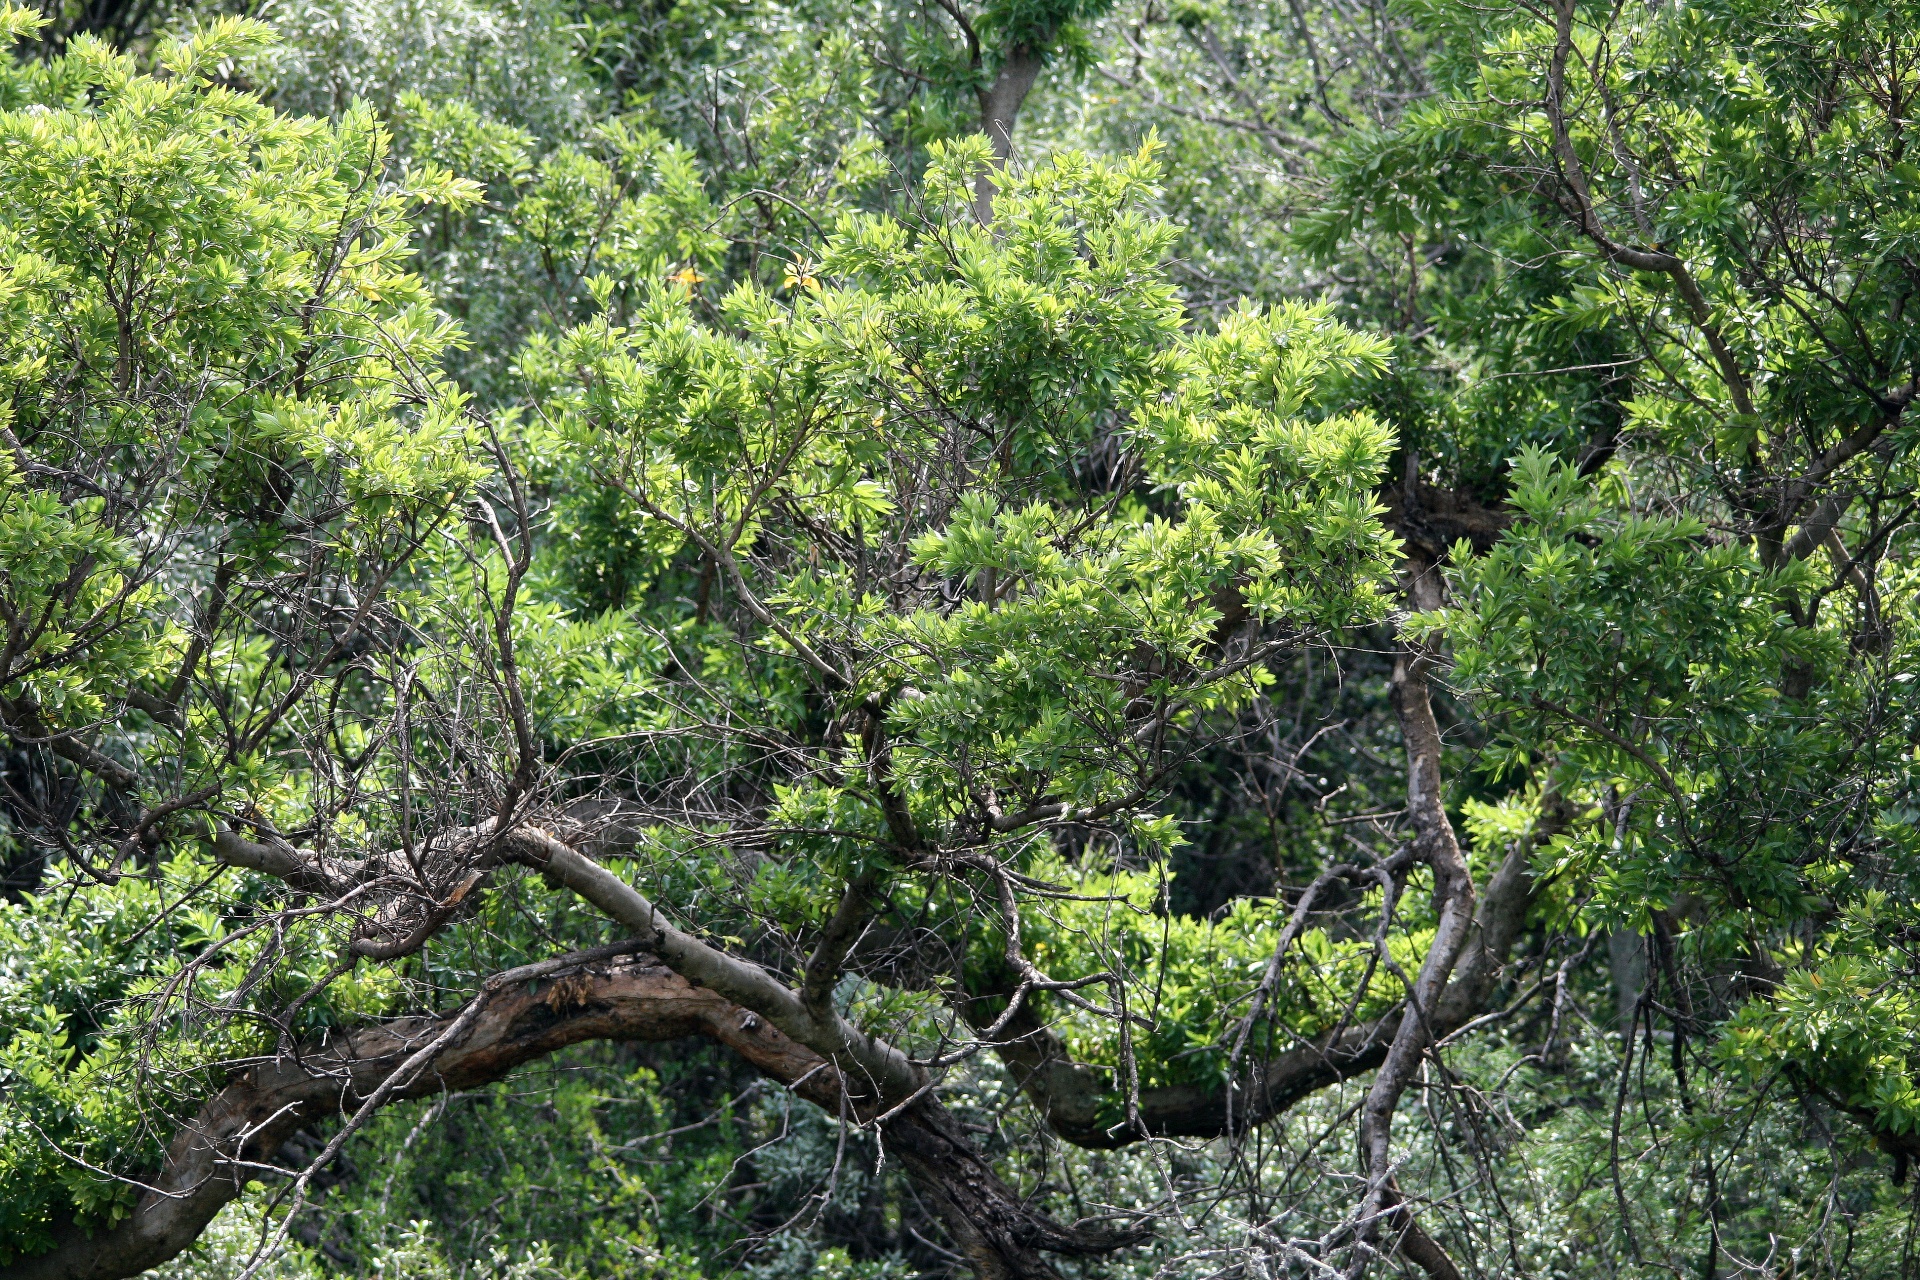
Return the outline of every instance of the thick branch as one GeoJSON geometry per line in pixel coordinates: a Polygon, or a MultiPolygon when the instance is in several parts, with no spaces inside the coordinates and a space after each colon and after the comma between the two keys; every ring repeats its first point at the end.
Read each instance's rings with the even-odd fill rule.
{"type": "Polygon", "coordinates": [[[7,732],[15,741],[25,744],[43,744],[56,755],[99,777],[109,788],[126,791],[138,781],[135,771],[83,741],[71,731],[54,729],[46,725],[37,707],[30,699],[0,699],[0,714],[4,714],[7,732]]]}
{"type": "MultiPolygon", "coordinates": [[[[377,1089],[408,1056],[441,1033],[454,1018],[411,1017],[356,1032],[325,1048],[263,1061],[243,1071],[180,1130],[131,1215],[112,1228],[90,1232],[71,1227],[53,1250],[0,1269],[0,1280],[118,1280],[162,1263],[190,1245],[217,1212],[265,1169],[268,1158],[300,1127],[337,1115],[377,1089]]],[[[448,1047],[430,1068],[390,1097],[390,1102],[484,1084],[537,1057],[589,1039],[659,1040],[705,1035],[733,1047],[774,1079],[799,1082],[820,1060],[756,1019],[743,1022],[740,1010],[716,994],[693,986],[649,956],[594,961],[584,957],[568,981],[504,991],[489,1002],[460,1043],[448,1047]]],[[[837,1083],[819,1072],[800,1089],[837,1093],[837,1083]]]]}
{"type": "Polygon", "coordinates": [[[357,880],[364,864],[323,859],[296,849],[282,840],[271,838],[264,842],[249,840],[228,828],[222,827],[216,830],[212,843],[212,851],[217,861],[227,865],[258,871],[282,881],[298,892],[337,897],[357,880]]]}
{"type": "MultiPolygon", "coordinates": [[[[1257,1063],[1247,1079],[1244,1098],[1217,1087],[1193,1086],[1141,1091],[1137,1125],[1121,1125],[1103,1075],[1071,1061],[1061,1044],[1029,1005],[1004,1022],[997,1046],[1019,1085],[1035,1100],[1061,1138],[1088,1147],[1115,1147],[1133,1141],[1140,1131],[1162,1135],[1213,1136],[1262,1122],[1324,1086],[1378,1068],[1362,1112],[1362,1144],[1368,1164],[1369,1189],[1358,1218],[1367,1236],[1390,1232],[1396,1249],[1436,1280],[1457,1280],[1460,1271],[1440,1245],[1424,1231],[1392,1183],[1391,1118],[1431,1043],[1469,1023],[1490,1002],[1508,951],[1523,926],[1533,893],[1527,866],[1534,848],[1563,825],[1569,814],[1551,788],[1532,838],[1514,843],[1480,897],[1442,801],[1442,742],[1427,683],[1434,659],[1425,649],[1408,644],[1396,665],[1392,693],[1408,756],[1408,812],[1414,831],[1412,855],[1433,869],[1438,920],[1436,934],[1403,1011],[1257,1063]]],[[[1437,571],[1415,559],[1410,587],[1415,606],[1428,611],[1439,604],[1437,571]]],[[[989,1020],[977,1002],[969,1010],[977,1027],[989,1020]]],[[[1237,1071],[1227,1088],[1243,1088],[1237,1071]]]]}
{"type": "Polygon", "coordinates": [[[885,1108],[912,1096],[926,1084],[926,1074],[894,1047],[854,1027],[829,1005],[815,1014],[797,994],[761,966],[726,953],[676,928],[640,893],[606,869],[545,832],[525,829],[512,835],[518,858],[576,893],[641,939],[677,972],[759,1014],[795,1040],[834,1062],[864,1084],[853,1093],[866,1108],[885,1108]]]}
{"type": "MultiPolygon", "coordinates": [[[[1846,463],[1877,444],[1889,429],[1897,424],[1912,398],[1914,388],[1910,386],[1882,399],[1882,416],[1868,421],[1830,447],[1803,473],[1784,485],[1767,518],[1758,530],[1763,547],[1776,542],[1794,520],[1815,488],[1846,463]]],[[[1766,558],[1767,568],[1775,567],[1787,557],[1784,547],[1778,554],[1766,558]]],[[[1817,538],[1798,550],[1802,557],[1819,545],[1817,538]]],[[[1824,512],[1815,515],[1807,524],[1816,524],[1824,518],[1824,512]]],[[[1835,520],[1845,511],[1842,505],[1834,513],[1835,520]]]]}
{"type": "MultiPolygon", "coordinates": [[[[114,1227],[90,1231],[71,1224],[53,1250],[0,1268],[0,1280],[122,1280],[166,1261],[186,1249],[247,1182],[269,1172],[268,1159],[297,1129],[352,1109],[377,1092],[410,1056],[445,1033],[461,1015],[404,1018],[338,1038],[329,1045],[261,1061],[242,1071],[180,1130],[132,1214],[114,1227]]],[[[842,1114],[844,1080],[832,1066],[758,1016],[625,943],[534,967],[547,982],[509,984],[493,996],[429,1068],[388,1095],[389,1103],[484,1085],[537,1058],[587,1040],[660,1041],[702,1036],[735,1051],[765,1075],[832,1113],[842,1114]]],[[[882,1137],[985,1277],[1040,1280],[1054,1275],[1037,1250],[1086,1255],[1106,1252],[1139,1239],[1138,1231],[1064,1228],[1029,1209],[975,1151],[956,1121],[931,1098],[924,1098],[887,1122],[882,1137]]]]}
{"type": "MultiPolygon", "coordinates": [[[[1391,1125],[1401,1099],[1438,1032],[1431,1022],[1468,942],[1475,913],[1476,889],[1443,804],[1441,764],[1443,744],[1432,708],[1428,678],[1434,659],[1424,646],[1408,641],[1397,658],[1391,692],[1408,760],[1407,810],[1414,833],[1413,855],[1432,869],[1437,926],[1390,1046],[1361,1110],[1361,1146],[1368,1166],[1369,1186],[1359,1218],[1365,1232],[1373,1232],[1392,1203],[1391,1125]]],[[[1410,561],[1410,594],[1417,609],[1429,610],[1440,604],[1437,568],[1410,561]]],[[[1448,1259],[1445,1267],[1431,1275],[1457,1274],[1448,1259]]],[[[1410,1222],[1410,1214],[1402,1208],[1398,1215],[1410,1222]]]]}
{"type": "MultiPolygon", "coordinates": [[[[1225,1087],[1213,1083],[1142,1088],[1138,1110],[1142,1129],[1154,1136],[1213,1138],[1269,1121],[1318,1091],[1379,1067],[1394,1042],[1402,1015],[1395,1013],[1251,1062],[1242,1074],[1230,1108],[1225,1087]]],[[[1076,1062],[1030,1002],[1009,1021],[994,1045],[1016,1082],[1043,1113],[1051,1129],[1064,1140],[1084,1148],[1115,1149],[1139,1140],[1140,1130],[1124,1125],[1120,1098],[1105,1072],[1076,1062]]],[[[1516,841],[1482,893],[1451,981],[1428,1012],[1428,1024],[1437,1037],[1453,1033],[1489,1008],[1509,953],[1532,906],[1534,888],[1529,869],[1533,849],[1563,827],[1568,812],[1550,800],[1530,840],[1516,841]]],[[[970,1019],[982,1029],[994,1020],[991,1005],[982,999],[967,1006],[970,1019]]]]}
{"type": "MultiPolygon", "coordinates": [[[[878,1112],[920,1091],[928,1077],[900,1051],[852,1026],[829,1004],[815,1009],[766,969],[708,944],[674,926],[646,897],[611,872],[544,830],[527,825],[495,838],[491,820],[441,837],[433,843],[464,848],[485,846],[490,861],[516,860],[570,889],[625,928],[677,972],[763,1017],[788,1035],[867,1083],[857,1094],[878,1112]]],[[[256,843],[223,829],[216,834],[212,848],[219,861],[264,872],[303,892],[341,897],[364,875],[371,862],[325,862],[282,842],[256,843]]]]}

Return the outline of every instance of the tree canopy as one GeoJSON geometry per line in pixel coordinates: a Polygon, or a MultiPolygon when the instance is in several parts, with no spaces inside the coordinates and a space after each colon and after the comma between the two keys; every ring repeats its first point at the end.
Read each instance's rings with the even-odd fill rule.
{"type": "Polygon", "coordinates": [[[1908,1277],[1920,1228],[1920,835],[1916,290],[1920,9],[1895,4],[1061,0],[287,0],[267,6],[51,1],[0,24],[0,1278],[825,1280],[1308,1277],[1908,1277]]]}

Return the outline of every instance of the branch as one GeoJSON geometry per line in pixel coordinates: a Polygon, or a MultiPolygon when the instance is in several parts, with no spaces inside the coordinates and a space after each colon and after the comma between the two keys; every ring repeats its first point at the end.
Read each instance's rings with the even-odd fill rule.
{"type": "Polygon", "coordinates": [[[1683,259],[1661,250],[1636,249],[1609,237],[1596,212],[1584,168],[1572,142],[1565,115],[1565,76],[1567,60],[1573,50],[1572,27],[1576,7],[1575,0],[1555,0],[1556,30],[1544,106],[1549,121],[1554,153],[1571,197],[1570,213],[1581,233],[1591,239],[1607,258],[1632,269],[1669,275],[1706,341],[1738,414],[1750,416],[1754,411],[1748,380],[1712,318],[1711,309],[1683,259]]]}
{"type": "MultiPolygon", "coordinates": [[[[453,1016],[404,1018],[250,1065],[181,1128],[130,1216],[104,1231],[69,1224],[52,1250],[0,1268],[0,1280],[124,1280],[179,1255],[248,1182],[275,1171],[267,1160],[296,1130],[379,1099],[387,1104],[486,1085],[528,1062],[586,1040],[663,1041],[702,1036],[739,1054],[763,1074],[833,1114],[842,1114],[846,1079],[817,1055],[717,992],[692,983],[629,941],[496,975],[491,994],[453,1016]],[[406,1070],[426,1046],[442,1041],[432,1060],[406,1070]]],[[[1091,1230],[1061,1226],[1032,1211],[974,1150],[957,1121],[929,1097],[904,1110],[885,1127],[885,1141],[984,1276],[996,1280],[1056,1280],[1037,1250],[1084,1256],[1110,1252],[1142,1238],[1136,1229],[1091,1230]]]]}
{"type": "MultiPolygon", "coordinates": [[[[1398,653],[1389,694],[1402,731],[1407,758],[1407,810],[1414,832],[1412,854],[1432,869],[1437,920],[1435,933],[1387,1051],[1361,1110],[1360,1137],[1368,1175],[1368,1189],[1357,1217],[1362,1242],[1376,1238],[1384,1217],[1401,1224],[1402,1241],[1433,1243],[1423,1233],[1412,1236],[1410,1211],[1398,1207],[1392,1185],[1391,1126],[1397,1107],[1439,1031],[1432,1021],[1468,940],[1476,914],[1476,889],[1443,803],[1441,764],[1443,744],[1432,708],[1428,677],[1435,659],[1425,646],[1408,640],[1398,653]]],[[[1415,559],[1409,561],[1409,594],[1416,607],[1427,611],[1441,604],[1437,567],[1415,559]]],[[[1434,1245],[1425,1266],[1436,1278],[1458,1276],[1450,1260],[1434,1245]]],[[[1364,1250],[1356,1272],[1365,1270],[1364,1250]]]]}
{"type": "MultiPolygon", "coordinates": [[[[554,883],[569,888],[629,931],[676,972],[762,1016],[795,1040],[869,1082],[861,1102],[883,1109],[916,1094],[928,1080],[904,1053],[849,1024],[829,1003],[817,1011],[764,967],[732,955],[676,928],[641,892],[545,830],[525,825],[496,836],[497,824],[492,819],[436,837],[429,846],[477,850],[482,856],[464,871],[483,870],[500,861],[516,861],[544,874],[554,883]]],[[[279,840],[257,844],[224,829],[214,836],[214,855],[219,861],[264,872],[303,892],[338,896],[377,869],[378,857],[352,863],[317,859],[279,840]]],[[[443,924],[448,914],[434,911],[427,918],[443,924]]]]}
{"type": "MultiPolygon", "coordinates": [[[[1758,531],[1766,538],[1776,539],[1795,518],[1811,492],[1844,464],[1876,444],[1888,429],[1896,425],[1913,398],[1914,388],[1911,384],[1885,397],[1879,397],[1882,415],[1860,426],[1822,453],[1809,469],[1786,485],[1767,522],[1758,531]]],[[[1812,551],[1810,545],[1802,554],[1812,551]]]]}
{"type": "Polygon", "coordinates": [[[225,826],[216,829],[212,844],[213,857],[223,864],[257,871],[282,881],[297,891],[332,897],[339,896],[359,879],[365,864],[327,859],[299,850],[276,836],[269,836],[264,843],[248,840],[225,826]]]}
{"type": "Polygon", "coordinates": [[[851,1025],[829,1005],[817,1018],[800,996],[760,965],[735,957],[684,932],[665,919],[643,895],[603,867],[544,831],[526,827],[508,837],[519,860],[573,891],[640,938],[676,972],[761,1015],[787,1035],[844,1069],[864,1078],[868,1086],[858,1096],[863,1107],[891,1105],[912,1096],[928,1082],[925,1075],[903,1052],[851,1025]]]}
{"type": "MultiPolygon", "coordinates": [[[[1216,1138],[1268,1122],[1318,1091],[1377,1068],[1385,1059],[1403,1015],[1397,1012],[1311,1040],[1250,1063],[1232,1085],[1194,1084],[1144,1088],[1138,1096],[1139,1127],[1118,1124],[1118,1102],[1103,1071],[1075,1061],[1029,1000],[989,1039],[1015,1082],[1044,1115],[1050,1128],[1065,1141],[1088,1149],[1116,1149],[1130,1145],[1142,1136],[1216,1138]]],[[[1523,928],[1535,894],[1529,866],[1534,849],[1564,828],[1573,812],[1550,791],[1530,837],[1513,843],[1481,895],[1450,984],[1427,1011],[1427,1025],[1438,1038],[1453,1033],[1489,1009],[1509,953],[1523,928]]],[[[982,1036],[995,1021],[988,999],[1012,994],[1010,989],[976,993],[961,1009],[982,1036]]]]}
{"type": "Polygon", "coordinates": [[[45,724],[39,709],[30,699],[0,699],[0,713],[4,713],[7,733],[14,741],[23,745],[44,745],[56,755],[101,778],[106,785],[115,790],[128,790],[138,781],[137,772],[79,739],[73,731],[55,729],[45,724]]]}
{"type": "Polygon", "coordinates": [[[648,514],[668,525],[694,543],[707,558],[726,572],[738,599],[756,619],[776,633],[806,665],[825,678],[831,688],[844,689],[853,683],[852,677],[829,662],[801,637],[778,618],[751,589],[729,545],[723,540],[710,539],[690,520],[677,519],[638,490],[613,479],[612,485],[648,514]]]}

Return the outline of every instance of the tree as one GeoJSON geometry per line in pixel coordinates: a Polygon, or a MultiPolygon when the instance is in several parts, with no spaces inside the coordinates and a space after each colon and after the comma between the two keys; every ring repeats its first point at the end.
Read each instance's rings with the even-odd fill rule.
{"type": "MultiPolygon", "coordinates": [[[[1568,755],[1627,795],[1614,838],[1635,853],[1606,906],[1625,913],[1707,912],[1716,928],[1690,931],[1701,964],[1738,963],[1758,986],[1724,1050],[1736,1056],[1773,990],[1856,945],[1821,929],[1781,955],[1773,930],[1802,928],[1807,894],[1827,895],[1842,918],[1872,900],[1901,861],[1877,815],[1906,791],[1901,713],[1887,695],[1908,661],[1887,617],[1912,474],[1901,426],[1920,379],[1904,316],[1916,277],[1898,201],[1906,163],[1901,104],[1911,90],[1911,15],[1902,8],[1836,9],[1811,28],[1766,5],[1709,6],[1630,18],[1562,5],[1541,14],[1519,10],[1449,35],[1460,55],[1447,96],[1411,114],[1401,131],[1357,144],[1344,182],[1358,196],[1360,156],[1381,157],[1395,179],[1386,200],[1443,217],[1458,209],[1479,236],[1586,260],[1577,281],[1537,321],[1569,331],[1608,330],[1632,349],[1633,395],[1619,436],[1592,440],[1581,470],[1630,446],[1624,477],[1646,483],[1639,494],[1578,484],[1534,458],[1515,477],[1528,532],[1482,564],[1461,565],[1474,642],[1461,650],[1461,678],[1512,720],[1515,746],[1568,755]],[[1568,554],[1571,574],[1551,604],[1507,576],[1515,566],[1568,554]],[[1518,607],[1556,657],[1520,675],[1516,632],[1495,642],[1491,632],[1518,607]],[[1637,572],[1624,599],[1606,578],[1643,555],[1679,574],[1673,596],[1637,572]],[[1401,160],[1417,149],[1453,146],[1493,158],[1476,169],[1401,160]],[[1589,530],[1579,553],[1564,539],[1589,530]]],[[[1907,1125],[1892,1093],[1865,1108],[1867,1084],[1833,1060],[1792,1067],[1895,1144],[1907,1125]]],[[[1678,1036],[1700,1033],[1684,989],[1675,989],[1678,1036]]]]}
{"type": "Polygon", "coordinates": [[[446,64],[398,18],[300,27],[301,53],[259,61],[260,33],[231,23],[165,52],[151,76],[93,43],[9,71],[7,230],[15,503],[8,548],[9,887],[0,982],[0,1198],[15,1274],[126,1274],[179,1250],[238,1196],[241,1223],[313,1245],[276,1266],[436,1268],[454,1233],[391,1224],[490,1142],[587,1205],[526,1215],[503,1239],[552,1243],[510,1265],[476,1226],[457,1261],[478,1271],[705,1273],[738,1256],[757,1274],[1311,1271],[1614,1275],[1795,1269],[1895,1275],[1915,1112],[1910,961],[1909,339],[1903,124],[1912,76],[1905,9],[1795,13],[1744,1],[1694,9],[1266,7],[1040,11],[600,6],[512,51],[473,37],[446,64]],[[325,103],[332,126],[279,117],[234,87],[279,77],[276,101],[325,103]],[[578,1250],[600,1176],[633,1206],[578,1250]],[[542,1061],[600,1071],[509,1100],[542,1061]],[[379,95],[395,142],[341,91],[379,95]],[[1012,129],[1044,62],[1063,74],[1012,129]],[[672,1146],[649,1181],[621,1162],[672,1146]]]}
{"type": "MultiPolygon", "coordinates": [[[[89,444],[151,490],[24,533],[12,581],[60,586],[9,605],[36,646],[18,669],[9,732],[68,765],[65,814],[20,809],[81,879],[15,910],[19,937],[58,935],[73,904],[118,921],[101,947],[14,988],[7,1202],[23,1243],[13,1274],[127,1275],[178,1252],[299,1125],[346,1107],[347,1120],[293,1181],[293,1198],[383,1103],[485,1078],[579,1038],[711,1035],[805,1098],[877,1129],[983,1275],[1048,1275],[1039,1251],[1101,1253],[1139,1237],[1136,1226],[1055,1225],[1011,1193],[936,1099],[940,1073],[988,1046],[1008,1053],[1063,1134],[1091,1146],[1233,1126],[1221,1065],[1253,1072],[1246,1121],[1382,1056],[1381,1027],[1422,1025],[1384,1008],[1328,1023],[1329,1049],[1256,1066],[1271,1033],[1254,1018],[1208,1064],[1134,1043],[1137,1026],[1176,1046],[1221,1031],[1219,1003],[1192,995],[1191,1031],[1140,1014],[1155,856],[1175,834],[1152,808],[1181,758],[1232,726],[1274,656],[1381,611],[1390,544],[1369,498],[1389,439],[1368,417],[1305,414],[1321,381],[1377,366],[1380,348],[1299,307],[1188,336],[1160,268],[1173,231],[1137,210],[1153,167],[1069,158],[1003,183],[991,231],[972,214],[984,143],[937,149],[923,216],[845,215],[809,273],[727,294],[723,329],[699,323],[688,279],[655,279],[622,324],[605,314],[525,353],[532,418],[475,418],[431,370],[458,335],[392,267],[411,204],[471,201],[475,189],[428,165],[390,187],[377,125],[288,122],[205,71],[257,48],[259,29],[231,21],[169,51],[155,80],[93,42],[14,79],[17,100],[93,91],[83,106],[17,111],[10,146],[35,183],[11,210],[23,325],[13,398],[24,511],[51,486],[109,473],[89,444]],[[698,588],[586,622],[541,601],[542,525],[521,461],[566,454],[636,520],[656,583],[698,588]],[[497,955],[520,940],[500,920],[541,895],[520,867],[574,893],[600,915],[548,902],[544,937],[625,938],[493,971],[456,1014],[412,1012],[433,990],[400,968],[432,941],[497,955]],[[1043,998],[1070,1010],[1096,1063],[1070,1065],[1034,1013],[1043,998]],[[253,308],[214,305],[257,277],[253,308]]],[[[1420,990],[1437,1009],[1474,901],[1429,784],[1423,812],[1441,917],[1420,990]]],[[[1190,962],[1264,951],[1262,921],[1240,937],[1182,940],[1190,962]]],[[[1427,712],[1413,661],[1401,701],[1415,722],[1427,712]]],[[[1165,968],[1154,981],[1199,987],[1203,975],[1165,968]]]]}

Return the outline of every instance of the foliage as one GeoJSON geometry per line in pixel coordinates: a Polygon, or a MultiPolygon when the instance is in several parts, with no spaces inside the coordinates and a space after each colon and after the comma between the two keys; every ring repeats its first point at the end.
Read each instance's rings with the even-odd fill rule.
{"type": "MultiPolygon", "coordinates": [[[[930,1098],[1024,1213],[1153,1223],[1153,1241],[1055,1261],[1067,1276],[1311,1274],[1423,1263],[1411,1221],[1479,1275],[1898,1275],[1909,1263],[1908,1163],[1920,1150],[1920,1006],[1915,1006],[1914,401],[1914,7],[1727,0],[1653,6],[824,0],[286,0],[253,21],[101,4],[0,17],[19,53],[0,73],[0,858],[0,1272],[84,1230],[109,1239],[198,1107],[263,1061],[486,1004],[502,971],[628,936],[500,834],[533,829],[587,854],[692,940],[931,1073],[930,1098]],[[1480,911],[1459,956],[1444,955],[1450,879],[1422,801],[1427,765],[1480,911]],[[1390,1163],[1367,1163],[1391,1043],[1407,1009],[1427,1028],[1388,1112],[1390,1163]],[[1405,998],[1439,962],[1435,1004],[1405,998]]],[[[955,1273],[973,1248],[891,1129],[903,1098],[821,1107],[719,1043],[581,1043],[507,1076],[297,1131],[168,1276],[268,1275],[897,1277],[955,1273]]],[[[548,986],[542,1018],[567,1016],[579,974],[548,986]]]]}

